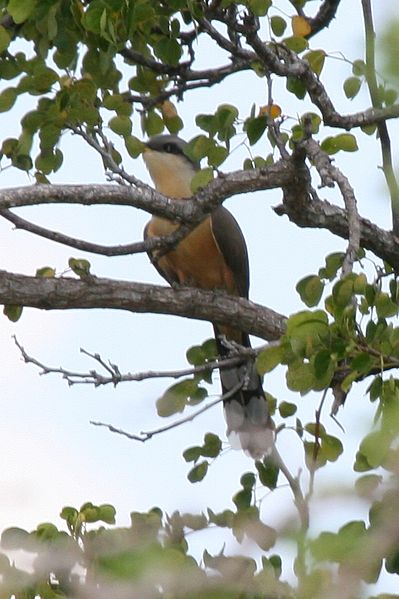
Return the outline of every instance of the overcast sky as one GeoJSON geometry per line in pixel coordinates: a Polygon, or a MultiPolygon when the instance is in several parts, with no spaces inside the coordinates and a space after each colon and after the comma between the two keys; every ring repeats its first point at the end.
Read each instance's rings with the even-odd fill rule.
{"type": "MultiPolygon", "coordinates": [[[[133,433],[155,428],[166,423],[155,415],[155,401],[170,382],[161,380],[94,389],[87,385],[70,388],[58,375],[39,376],[37,368],[23,363],[11,337],[15,334],[27,352],[49,365],[84,371],[98,366],[79,352],[80,346],[116,363],[122,372],[185,367],[185,349],[211,336],[210,324],[170,317],[101,310],[54,312],[25,309],[18,324],[1,319],[0,347],[2,404],[0,446],[0,530],[13,524],[31,529],[44,520],[61,524],[58,515],[64,504],[78,507],[86,501],[111,503],[117,507],[118,525],[128,524],[131,510],[147,510],[156,505],[169,512],[175,509],[197,512],[209,506],[215,511],[231,506],[230,498],[239,487],[239,479],[244,470],[253,470],[253,461],[232,449],[214,462],[204,482],[192,486],[186,478],[189,467],[180,456],[185,448],[201,442],[207,430],[225,437],[225,425],[220,405],[181,428],[157,436],[143,445],[88,424],[90,420],[108,422],[133,433]]],[[[277,190],[236,197],[225,203],[239,221],[248,242],[251,266],[251,299],[286,315],[303,308],[294,287],[297,281],[324,265],[324,255],[345,248],[343,241],[324,231],[300,230],[270,209],[281,201],[281,193],[277,190]]],[[[159,284],[163,283],[145,255],[111,258],[88,255],[14,230],[7,221],[0,221],[1,268],[32,275],[39,266],[51,265],[61,274],[67,267],[69,256],[89,258],[94,275],[159,284]]],[[[64,233],[105,244],[127,243],[140,239],[148,215],[130,208],[47,206],[19,210],[24,217],[64,233]]],[[[310,43],[313,49],[322,47],[330,54],[322,77],[338,109],[348,113],[369,106],[367,93],[362,91],[353,103],[346,101],[341,82],[351,74],[351,66],[342,59],[363,58],[363,36],[360,0],[343,0],[336,20],[310,43]]],[[[387,229],[390,225],[389,208],[381,170],[378,143],[358,132],[359,154],[336,154],[335,159],[355,188],[361,214],[387,229]]],[[[266,81],[242,73],[223,84],[186,97],[177,107],[186,125],[181,135],[188,139],[199,133],[194,121],[197,113],[213,113],[219,104],[227,102],[238,105],[242,118],[247,115],[253,103],[259,106],[267,103],[266,81]]],[[[337,481],[350,484],[353,478],[351,468],[359,440],[369,428],[374,413],[363,396],[365,386],[355,388],[339,418],[345,430],[345,434],[325,415],[325,423],[330,433],[340,437],[345,446],[345,456],[317,477],[323,490],[338,491],[337,481]]],[[[63,168],[50,180],[55,183],[84,183],[105,182],[101,160],[79,140],[66,133],[60,145],[65,157],[63,168]]],[[[319,394],[298,398],[285,389],[283,371],[277,371],[266,377],[265,388],[281,400],[299,401],[299,416],[304,423],[312,418],[320,400],[319,394]]],[[[294,512],[289,493],[284,488],[266,496],[262,504],[267,524],[276,525],[294,512]]],[[[274,85],[274,100],[291,119],[286,126],[291,127],[296,116],[311,108],[307,100],[299,102],[285,90],[284,80],[274,85]]],[[[0,116],[2,138],[19,135],[19,117],[35,105],[35,97],[20,99],[13,119],[6,113],[0,116]]],[[[293,432],[284,432],[279,438],[279,449],[295,474],[302,461],[302,452],[293,432]]],[[[210,530],[195,536],[192,549],[200,556],[204,542],[214,552],[222,550],[222,540],[210,530]]],[[[396,1],[374,2],[377,33],[395,12],[396,1]]],[[[7,187],[32,183],[23,172],[8,169],[0,173],[0,186],[7,187]]],[[[337,511],[335,526],[353,517],[367,518],[364,506],[344,501],[345,513],[337,511]]],[[[323,519],[327,505],[324,500],[314,507],[314,530],[333,528],[334,524],[323,519]]],[[[126,170],[149,183],[149,178],[141,160],[126,159],[126,170]]],[[[223,170],[239,169],[246,150],[241,146],[233,151],[223,170]]],[[[209,66],[216,55],[214,48],[200,43],[201,66],[209,66]]],[[[337,189],[320,195],[342,205],[337,189]]],[[[134,134],[143,137],[136,117],[134,134]]],[[[261,142],[257,153],[268,153],[261,142]]],[[[213,393],[219,393],[218,380],[213,393]]]]}

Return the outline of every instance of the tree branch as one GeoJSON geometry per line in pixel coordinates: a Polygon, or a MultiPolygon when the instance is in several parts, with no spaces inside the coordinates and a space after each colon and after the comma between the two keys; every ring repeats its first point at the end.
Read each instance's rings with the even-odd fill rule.
{"type": "MultiPolygon", "coordinates": [[[[293,209],[292,205],[284,204],[279,205],[274,208],[277,215],[287,215],[289,219],[299,227],[310,228],[323,228],[344,239],[348,239],[349,231],[346,211],[325,201],[319,200],[313,198],[305,214],[293,209]]],[[[366,219],[359,217],[360,235],[360,246],[371,251],[377,256],[391,264],[395,269],[399,269],[399,246],[391,232],[385,230],[378,227],[366,219]]]]}
{"type": "Polygon", "coordinates": [[[181,225],[173,233],[160,237],[154,237],[138,242],[134,242],[130,244],[111,246],[104,246],[68,236],[61,233],[44,228],[18,216],[9,210],[0,210],[0,216],[13,223],[16,229],[21,229],[58,243],[83,251],[110,257],[114,256],[129,255],[157,250],[161,256],[164,252],[173,248],[194,226],[181,225]]]}
{"type": "Polygon", "coordinates": [[[223,370],[242,363],[249,358],[255,358],[264,347],[255,349],[241,347],[236,355],[229,357],[221,357],[217,360],[193,367],[184,369],[161,371],[150,371],[135,373],[129,373],[122,374],[118,366],[113,363],[104,361],[98,353],[93,354],[81,348],[81,352],[97,361],[106,371],[108,375],[101,374],[94,370],[87,372],[79,372],[73,371],[60,367],[52,367],[44,364],[27,353],[25,349],[14,335],[14,341],[21,353],[23,360],[38,367],[41,375],[54,374],[60,374],[67,382],[71,386],[78,384],[91,384],[95,387],[111,384],[115,386],[124,382],[140,382],[144,380],[156,378],[171,378],[176,379],[185,376],[195,375],[205,373],[209,373],[215,370],[223,370]]]}
{"type": "Polygon", "coordinates": [[[149,440],[154,436],[168,431],[192,421],[200,415],[212,408],[216,405],[230,398],[241,389],[244,383],[243,379],[229,391],[217,399],[207,404],[193,413],[183,418],[176,420],[169,424],[151,431],[141,431],[140,434],[132,434],[108,424],[100,422],[91,421],[92,425],[106,427],[110,431],[114,433],[120,434],[130,439],[145,442],[149,440]]]}
{"type": "MultiPolygon", "coordinates": [[[[383,170],[388,188],[390,193],[393,225],[393,231],[399,238],[399,189],[394,170],[392,160],[391,144],[388,129],[384,119],[377,124],[381,149],[383,165],[383,170]]],[[[376,76],[375,57],[375,34],[370,0],[362,0],[363,15],[365,28],[366,54],[366,78],[373,107],[381,109],[382,105],[376,76]]]]}
{"type": "Polygon", "coordinates": [[[0,303],[33,307],[48,310],[86,309],[101,308],[120,309],[138,313],[172,314],[189,318],[227,324],[270,341],[279,339],[285,328],[285,317],[269,309],[244,299],[230,296],[217,292],[210,292],[192,288],[183,288],[173,289],[166,287],[98,278],[90,275],[80,280],[69,278],[48,278],[32,277],[0,271],[0,303]]]}
{"type": "Polygon", "coordinates": [[[222,174],[211,182],[207,187],[188,199],[172,199],[164,196],[149,186],[137,180],[137,185],[132,186],[120,185],[38,185],[19,187],[0,190],[0,210],[10,208],[46,204],[103,205],[113,205],[128,206],[142,209],[152,214],[180,222],[198,224],[203,217],[214,209],[226,199],[235,195],[255,191],[280,188],[295,176],[294,167],[288,160],[280,160],[272,165],[259,169],[231,172],[227,174],[222,174]]]}
{"type": "Polygon", "coordinates": [[[321,5],[315,17],[311,18],[307,18],[308,22],[312,29],[311,33],[307,37],[308,39],[312,37],[318,33],[325,28],[329,26],[332,20],[334,19],[340,3],[340,0],[324,0],[321,5]]]}

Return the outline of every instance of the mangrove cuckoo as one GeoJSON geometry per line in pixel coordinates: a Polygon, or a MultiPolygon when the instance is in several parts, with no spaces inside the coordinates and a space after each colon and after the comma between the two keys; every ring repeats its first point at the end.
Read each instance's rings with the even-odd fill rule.
{"type": "MultiPolygon", "coordinates": [[[[232,214],[221,205],[207,217],[172,250],[158,258],[155,250],[150,256],[161,275],[171,284],[177,284],[211,290],[220,290],[229,294],[248,298],[249,286],[249,269],[247,249],[241,229],[232,214]]],[[[223,395],[230,395],[224,401],[225,416],[227,424],[227,434],[232,447],[241,448],[256,460],[269,452],[273,442],[272,425],[260,378],[252,362],[244,362],[240,365],[220,371],[223,395]]],[[[142,155],[157,190],[168,197],[184,199],[192,196],[191,181],[199,166],[186,155],[187,143],[173,135],[157,135],[148,140],[142,155]]],[[[249,334],[229,326],[213,323],[219,354],[223,357],[228,356],[234,343],[250,348],[249,334]]],[[[177,229],[178,223],[154,215],[145,226],[144,238],[166,235],[177,229]]]]}

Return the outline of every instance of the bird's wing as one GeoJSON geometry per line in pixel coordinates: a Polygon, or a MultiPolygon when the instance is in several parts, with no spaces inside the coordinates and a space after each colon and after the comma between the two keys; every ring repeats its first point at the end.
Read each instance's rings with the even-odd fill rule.
{"type": "MultiPolygon", "coordinates": [[[[157,257],[157,252],[152,252],[147,252],[151,262],[161,276],[172,286],[179,282],[177,277],[172,270],[168,270],[162,269],[159,265],[159,261],[157,257]]],[[[144,241],[153,236],[149,234],[149,228],[151,224],[150,220],[146,225],[143,232],[144,241]]]]}
{"type": "Polygon", "coordinates": [[[231,213],[221,205],[211,214],[211,222],[212,232],[216,243],[225,260],[227,266],[231,269],[238,292],[241,297],[248,298],[249,288],[249,265],[247,247],[243,234],[237,222],[231,213]]]}

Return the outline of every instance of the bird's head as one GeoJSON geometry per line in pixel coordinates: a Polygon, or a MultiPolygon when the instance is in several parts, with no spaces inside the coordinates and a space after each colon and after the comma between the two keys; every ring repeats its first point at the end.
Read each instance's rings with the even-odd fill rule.
{"type": "Polygon", "coordinates": [[[190,159],[187,154],[187,142],[174,135],[158,135],[150,138],[146,143],[143,154],[143,158],[152,179],[157,190],[163,194],[170,197],[181,198],[192,196],[191,185],[191,181],[195,173],[198,169],[199,165],[190,159]]]}

